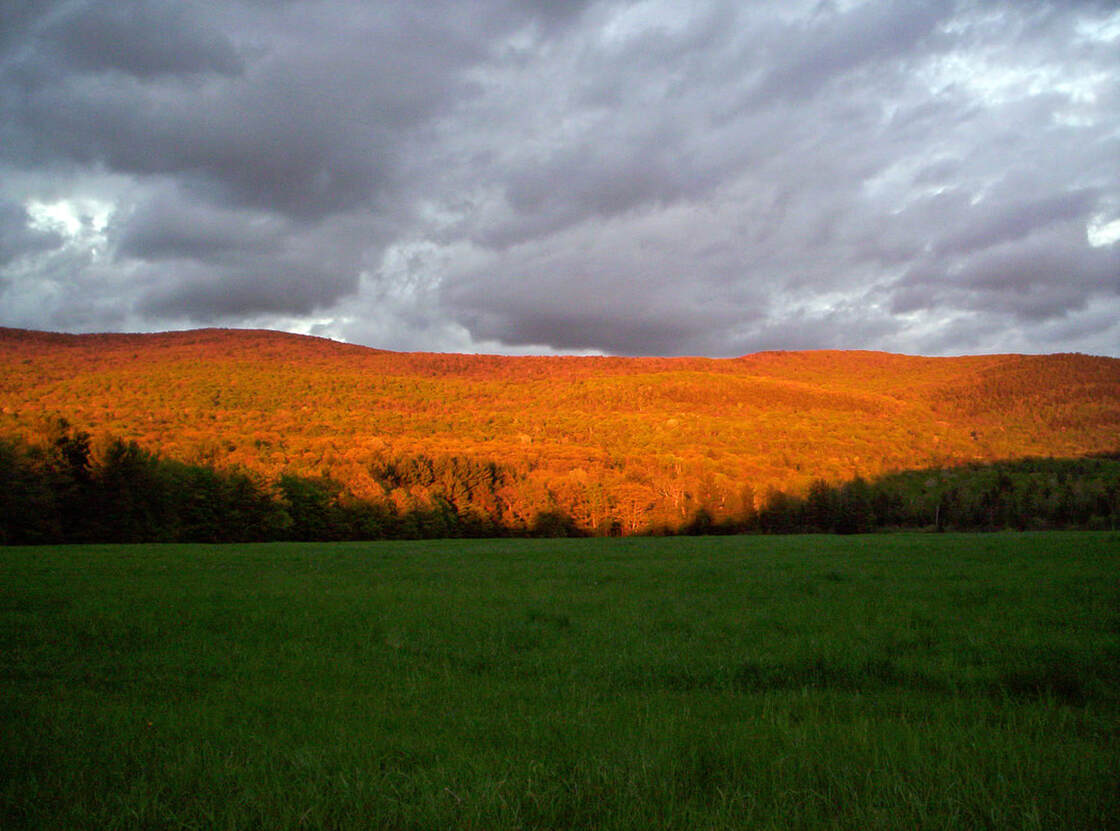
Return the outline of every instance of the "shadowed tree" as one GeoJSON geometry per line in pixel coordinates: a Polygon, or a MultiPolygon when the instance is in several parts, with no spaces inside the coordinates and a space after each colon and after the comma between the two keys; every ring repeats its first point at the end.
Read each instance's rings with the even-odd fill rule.
{"type": "Polygon", "coordinates": [[[838,523],[838,503],[836,490],[820,478],[811,482],[805,505],[805,522],[807,530],[823,532],[833,531],[838,523]]]}
{"type": "Polygon", "coordinates": [[[169,539],[177,536],[167,478],[163,474],[157,457],[140,448],[136,443],[114,440],[108,446],[97,469],[95,503],[99,508],[96,522],[103,528],[98,537],[121,542],[136,542],[153,539],[169,539]]]}
{"type": "Polygon", "coordinates": [[[870,487],[866,481],[859,476],[844,485],[841,490],[834,529],[837,533],[847,534],[868,532],[874,529],[875,517],[870,487]]]}
{"type": "Polygon", "coordinates": [[[21,444],[0,439],[0,545],[49,543],[61,541],[64,537],[57,504],[50,480],[36,464],[28,448],[21,444]]]}

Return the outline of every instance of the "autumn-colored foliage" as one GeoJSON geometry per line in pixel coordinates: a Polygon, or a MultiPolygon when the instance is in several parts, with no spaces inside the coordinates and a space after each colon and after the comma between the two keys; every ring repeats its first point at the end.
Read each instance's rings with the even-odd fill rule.
{"type": "Polygon", "coordinates": [[[208,330],[142,335],[68,335],[0,329],[0,436],[42,445],[59,417],[89,434],[95,456],[118,439],[172,461],[240,473],[276,487],[309,479],[337,482],[353,498],[403,514],[444,504],[510,528],[560,520],[592,534],[679,530],[699,520],[721,523],[764,509],[775,492],[803,498],[817,479],[829,485],[911,469],[1038,457],[1071,457],[1120,450],[1120,360],[1079,355],[928,358],[855,351],[769,352],[725,360],[694,358],[507,357],[388,352],[316,338],[266,331],[208,330]]]}

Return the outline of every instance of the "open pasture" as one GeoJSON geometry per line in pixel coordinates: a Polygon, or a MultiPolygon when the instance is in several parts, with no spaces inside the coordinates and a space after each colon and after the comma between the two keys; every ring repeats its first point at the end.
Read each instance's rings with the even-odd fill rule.
{"type": "Polygon", "coordinates": [[[445,541],[341,544],[83,546],[0,549],[0,828],[567,828],[1100,829],[1120,826],[1120,534],[1087,533],[445,541]]]}

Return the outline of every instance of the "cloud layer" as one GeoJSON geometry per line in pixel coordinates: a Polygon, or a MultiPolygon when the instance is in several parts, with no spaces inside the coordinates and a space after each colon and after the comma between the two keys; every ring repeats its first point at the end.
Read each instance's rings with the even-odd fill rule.
{"type": "Polygon", "coordinates": [[[989,351],[1081,351],[1120,355],[1120,16],[1111,3],[894,2],[777,4],[637,2],[392,2],[220,0],[206,5],[130,0],[4,3],[0,51],[0,324],[75,331],[164,329],[203,325],[264,326],[312,332],[388,348],[469,351],[733,355],[762,349],[844,347],[938,354],[989,351]]]}

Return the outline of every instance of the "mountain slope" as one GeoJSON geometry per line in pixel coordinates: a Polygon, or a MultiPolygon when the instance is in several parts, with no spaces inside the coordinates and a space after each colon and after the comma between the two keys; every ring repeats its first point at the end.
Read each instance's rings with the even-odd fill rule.
{"type": "Polygon", "coordinates": [[[541,511],[560,510],[588,530],[612,523],[626,532],[653,526],[680,527],[700,506],[719,519],[761,504],[770,488],[802,493],[816,477],[831,481],[920,467],[1038,456],[1074,456],[1120,449],[1120,360],[1080,355],[929,358],[856,351],[768,352],[735,359],[523,357],[396,353],[278,332],[215,329],[145,335],[68,335],[0,329],[0,435],[41,440],[48,418],[61,417],[94,435],[129,439],[170,458],[246,469],[272,479],[284,472],[329,476],[363,499],[390,501],[402,508],[439,498],[482,505],[505,521],[529,521],[541,511]],[[485,487],[455,480],[456,472],[494,464],[503,474],[485,487]]]}

